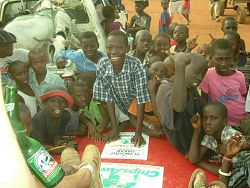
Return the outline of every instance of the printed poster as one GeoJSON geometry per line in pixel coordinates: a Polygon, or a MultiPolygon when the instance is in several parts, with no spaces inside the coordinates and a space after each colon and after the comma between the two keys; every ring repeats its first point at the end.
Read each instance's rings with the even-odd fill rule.
{"type": "Polygon", "coordinates": [[[105,144],[105,146],[102,153],[101,158],[116,159],[132,159],[147,160],[148,152],[149,136],[142,134],[146,142],[146,144],[140,147],[136,147],[131,143],[131,139],[134,135],[136,133],[132,132],[121,132],[120,135],[121,138],[118,140],[117,141],[105,144]]]}
{"type": "Polygon", "coordinates": [[[105,163],[105,162],[101,164],[100,175],[101,173],[101,178],[103,185],[104,188],[141,188],[145,187],[158,188],[162,188],[163,186],[163,179],[164,167],[156,166],[143,165],[116,163],[105,163]]]}

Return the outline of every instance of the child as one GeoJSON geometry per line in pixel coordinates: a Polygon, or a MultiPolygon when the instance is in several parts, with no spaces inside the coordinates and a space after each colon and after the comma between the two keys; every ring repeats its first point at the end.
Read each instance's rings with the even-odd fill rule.
{"type": "MultiPolygon", "coordinates": [[[[208,104],[203,108],[202,113],[202,119],[199,113],[197,113],[191,118],[192,125],[194,129],[191,143],[189,153],[189,158],[190,162],[194,163],[198,163],[204,156],[208,151],[210,149],[222,155],[224,161],[231,161],[234,163],[240,162],[239,160],[246,152],[246,150],[233,157],[228,155],[224,155],[224,151],[221,148],[222,144],[227,144],[230,139],[234,137],[234,138],[239,137],[243,141],[243,145],[242,149],[248,147],[245,138],[241,134],[241,133],[231,127],[227,125],[227,108],[221,103],[217,102],[213,102],[208,104]],[[202,127],[206,134],[203,138],[201,142],[200,141],[202,127]]],[[[220,169],[218,173],[227,177],[226,172],[220,169]]],[[[219,167],[214,167],[215,170],[211,169],[212,172],[217,171],[219,167]]]]}
{"type": "Polygon", "coordinates": [[[199,95],[196,88],[202,80],[203,76],[207,69],[207,64],[202,56],[192,53],[188,54],[180,53],[174,56],[171,56],[172,61],[168,62],[169,64],[174,63],[175,70],[174,75],[169,79],[161,83],[158,90],[156,97],[156,106],[159,119],[162,125],[166,135],[168,139],[174,146],[177,150],[184,154],[189,151],[190,144],[191,142],[193,129],[189,119],[191,118],[193,114],[197,112],[201,112],[202,107],[204,106],[204,102],[199,95]]]}
{"type": "Polygon", "coordinates": [[[210,57],[210,45],[208,44],[203,44],[199,46],[197,50],[197,54],[201,54],[206,60],[208,64],[208,66],[209,68],[214,66],[212,64],[210,60],[210,59],[209,55],[210,57]]]}
{"type": "Polygon", "coordinates": [[[104,58],[99,62],[97,72],[97,78],[94,86],[94,90],[93,99],[99,101],[105,102],[106,104],[112,127],[112,130],[105,136],[104,141],[106,142],[115,140],[119,138],[119,128],[115,118],[115,112],[118,116],[119,122],[124,122],[129,120],[128,113],[127,112],[132,100],[136,98],[138,107],[136,130],[135,134],[130,141],[136,146],[144,145],[145,141],[141,134],[141,130],[143,118],[144,108],[144,104],[150,100],[148,92],[146,88],[146,84],[147,80],[146,76],[146,72],[141,63],[138,59],[133,57],[126,54],[128,47],[128,42],[126,34],[120,31],[112,31],[109,35],[107,41],[107,50],[108,58],[104,58]]]}
{"type": "Polygon", "coordinates": [[[239,124],[240,120],[245,116],[245,100],[243,96],[247,93],[246,88],[244,75],[239,71],[231,69],[233,62],[233,52],[231,44],[227,40],[223,39],[215,39],[211,46],[211,60],[215,68],[209,68],[206,74],[199,87],[202,91],[202,96],[205,101],[208,101],[208,96],[210,97],[210,101],[214,102],[217,101],[223,103],[227,107],[228,111],[228,125],[234,125],[239,124]]]}
{"type": "Polygon", "coordinates": [[[41,96],[44,92],[47,87],[53,85],[59,86],[65,88],[64,83],[62,79],[59,75],[48,72],[46,68],[46,63],[47,65],[49,61],[47,56],[43,50],[41,49],[31,49],[29,53],[29,64],[32,69],[32,71],[30,71],[29,76],[30,83],[36,96],[38,101],[40,101],[39,96],[41,96]]]}
{"type": "Polygon", "coordinates": [[[102,13],[105,19],[103,20],[101,24],[103,28],[106,35],[107,37],[109,33],[114,30],[125,30],[122,28],[122,24],[119,22],[115,21],[115,11],[113,7],[109,5],[108,6],[104,6],[102,10],[102,13]]]}
{"type": "Polygon", "coordinates": [[[19,97],[19,102],[22,102],[27,105],[31,114],[31,118],[32,117],[37,113],[37,101],[33,90],[29,83],[29,71],[28,66],[24,63],[20,61],[14,61],[9,65],[9,69],[8,70],[12,78],[16,83],[17,88],[19,97]]]}
{"type": "Polygon", "coordinates": [[[175,22],[172,22],[169,26],[169,30],[170,42],[170,46],[172,46],[176,45],[176,42],[173,37],[175,27],[179,24],[175,22]]]}
{"type": "Polygon", "coordinates": [[[161,32],[168,34],[169,36],[169,25],[171,24],[171,20],[168,10],[169,4],[169,0],[161,0],[161,6],[163,9],[159,22],[159,33],[163,33],[161,32]]]}
{"type": "Polygon", "coordinates": [[[44,109],[39,111],[32,119],[33,129],[32,133],[32,137],[34,138],[46,146],[46,148],[50,148],[52,146],[60,146],[66,144],[62,137],[65,133],[65,128],[69,121],[71,117],[68,111],[64,109],[73,105],[73,100],[71,96],[67,92],[65,88],[59,86],[51,85],[45,89],[43,95],[40,96],[41,101],[44,105],[44,109]]]}
{"type": "Polygon", "coordinates": [[[233,60],[233,64],[232,66],[234,67],[239,66],[243,66],[245,65],[247,61],[247,57],[241,54],[240,51],[241,38],[239,34],[235,32],[228,32],[224,34],[224,39],[226,39],[232,46],[234,55],[233,60]]]}
{"type": "Polygon", "coordinates": [[[188,27],[182,24],[180,24],[175,27],[175,28],[173,37],[176,42],[176,45],[171,47],[170,49],[170,53],[175,54],[181,52],[186,52],[188,50],[187,47],[187,40],[189,36],[189,31],[188,27]]]}
{"type": "Polygon", "coordinates": [[[64,68],[67,63],[67,60],[71,60],[72,62],[76,64],[76,70],[79,72],[95,72],[96,70],[96,66],[98,62],[101,58],[106,56],[104,53],[98,50],[99,46],[98,40],[97,37],[94,32],[90,31],[85,31],[81,36],[80,40],[81,42],[82,52],[78,51],[70,50],[59,52],[56,57],[57,61],[57,64],[56,62],[58,68],[64,68]]]}
{"type": "Polygon", "coordinates": [[[147,53],[149,50],[150,46],[152,42],[152,35],[149,31],[145,30],[141,30],[136,33],[135,41],[136,49],[130,52],[129,51],[129,55],[133,55],[131,56],[138,58],[141,62],[145,68],[148,68],[149,55],[147,53]]]}
{"type": "MultiPolygon", "coordinates": [[[[144,12],[144,10],[147,6],[147,1],[145,0],[135,0],[135,10],[137,14],[132,17],[128,28],[128,34],[129,32],[134,39],[136,35],[136,33],[140,30],[150,30],[151,20],[151,16],[144,12]]],[[[133,45],[133,50],[135,47],[135,45],[133,45]]]]}
{"type": "MultiPolygon", "coordinates": [[[[238,21],[233,17],[227,17],[223,19],[221,28],[224,34],[224,35],[228,32],[234,32],[236,33],[238,29],[238,21]]],[[[240,66],[244,66],[245,64],[243,63],[246,63],[245,59],[247,59],[246,48],[244,39],[241,39],[240,46],[240,55],[242,59],[242,61],[240,61],[240,66]]]]}
{"type": "Polygon", "coordinates": [[[168,35],[164,33],[161,33],[157,35],[154,40],[154,50],[152,56],[160,56],[162,60],[163,61],[168,55],[170,47],[170,39],[168,35]]]}
{"type": "Polygon", "coordinates": [[[183,0],[182,10],[182,14],[185,18],[187,21],[187,25],[189,25],[191,21],[189,18],[190,10],[190,0],[183,0]]]}
{"type": "Polygon", "coordinates": [[[171,21],[172,19],[173,21],[175,10],[179,16],[181,15],[182,7],[182,0],[170,0],[169,7],[169,12],[171,17],[171,21]]]}

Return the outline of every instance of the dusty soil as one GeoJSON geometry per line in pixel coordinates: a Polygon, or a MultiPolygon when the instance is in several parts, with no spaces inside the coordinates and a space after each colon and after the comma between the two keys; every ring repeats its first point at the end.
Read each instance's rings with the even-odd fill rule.
{"type": "MultiPolygon", "coordinates": [[[[212,33],[214,37],[218,38],[222,37],[221,22],[218,23],[214,21],[210,21],[209,12],[209,0],[191,0],[191,11],[190,16],[191,22],[189,27],[190,31],[190,37],[194,37],[198,34],[199,35],[198,39],[198,43],[201,44],[210,42],[210,38],[208,33],[212,33]]],[[[151,31],[154,36],[158,33],[158,23],[160,15],[162,9],[160,5],[160,0],[149,0],[151,5],[144,10],[152,17],[151,27],[151,31]]],[[[244,40],[245,40],[247,51],[250,51],[250,18],[249,13],[245,24],[240,24],[238,30],[239,33],[244,40]]],[[[131,17],[135,14],[134,5],[134,0],[121,0],[125,6],[129,16],[129,22],[131,17]]],[[[226,16],[235,16],[236,12],[230,9],[225,9],[225,16],[221,17],[221,19],[226,16]]],[[[180,18],[176,15],[174,18],[174,22],[182,23],[186,23],[184,18],[180,18]]]]}

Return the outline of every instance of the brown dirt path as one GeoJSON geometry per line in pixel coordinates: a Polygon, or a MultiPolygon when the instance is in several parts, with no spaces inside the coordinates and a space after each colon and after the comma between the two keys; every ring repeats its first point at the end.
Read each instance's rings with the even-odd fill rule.
{"type": "MultiPolygon", "coordinates": [[[[192,22],[189,27],[190,31],[190,37],[194,37],[198,34],[199,35],[198,42],[200,44],[211,42],[208,33],[212,33],[214,37],[218,38],[222,36],[221,26],[221,22],[218,23],[214,21],[210,21],[209,12],[209,0],[191,0],[191,11],[190,18],[192,22]]],[[[160,5],[160,0],[149,0],[151,5],[144,10],[152,17],[151,27],[151,31],[154,36],[158,33],[158,23],[160,15],[162,9],[160,5]]],[[[246,47],[250,52],[250,16],[247,16],[246,24],[240,24],[238,31],[241,36],[246,42],[246,47]]],[[[124,4],[129,15],[129,22],[131,17],[135,14],[134,5],[134,0],[122,0],[123,4],[124,4]]],[[[225,11],[225,16],[234,16],[236,12],[227,8],[225,11]]],[[[175,15],[174,21],[180,23],[181,20],[175,15]]],[[[220,18],[223,19],[223,17],[220,18]]]]}

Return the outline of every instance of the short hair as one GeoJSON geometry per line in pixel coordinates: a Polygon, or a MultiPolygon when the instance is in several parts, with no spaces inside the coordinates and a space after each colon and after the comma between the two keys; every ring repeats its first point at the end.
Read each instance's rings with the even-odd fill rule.
{"type": "Polygon", "coordinates": [[[238,24],[238,22],[236,18],[232,17],[227,17],[223,19],[222,24],[222,28],[224,28],[225,24],[225,22],[230,20],[236,22],[237,26],[238,24]]]}
{"type": "Polygon", "coordinates": [[[217,102],[213,102],[206,104],[203,109],[209,106],[215,107],[215,108],[219,109],[224,119],[226,119],[228,116],[228,111],[226,107],[223,103],[217,102]]]}
{"type": "Polygon", "coordinates": [[[123,32],[119,30],[113,30],[115,31],[111,31],[108,36],[108,39],[111,35],[112,36],[122,37],[124,40],[126,46],[128,46],[128,40],[127,35],[123,32]]]}
{"type": "Polygon", "coordinates": [[[154,39],[155,42],[158,38],[166,37],[164,38],[168,39],[169,43],[170,41],[170,36],[167,34],[163,32],[162,32],[158,34],[157,34],[154,39]]]}
{"type": "Polygon", "coordinates": [[[47,58],[48,58],[47,53],[43,50],[45,49],[39,48],[34,48],[30,50],[28,56],[28,57],[30,61],[30,57],[33,55],[42,54],[47,58]]]}
{"type": "Polygon", "coordinates": [[[186,31],[188,35],[189,33],[189,29],[186,25],[182,24],[179,24],[174,28],[179,27],[180,27],[184,29],[185,31],[185,33],[186,31]]]}
{"type": "Polygon", "coordinates": [[[80,37],[80,39],[81,43],[83,39],[87,39],[91,38],[94,39],[98,44],[98,40],[97,37],[95,33],[91,31],[85,31],[87,32],[83,32],[80,37]]]}
{"type": "Polygon", "coordinates": [[[92,88],[94,84],[96,79],[96,75],[95,73],[84,72],[80,73],[77,77],[77,82],[80,82],[82,84],[87,85],[87,86],[92,88]]]}
{"type": "Polygon", "coordinates": [[[27,68],[26,64],[24,62],[17,60],[18,61],[14,61],[9,64],[8,71],[10,74],[13,74],[15,67],[19,65],[23,65],[27,68]]]}
{"type": "Polygon", "coordinates": [[[137,32],[135,36],[135,41],[137,41],[140,35],[141,37],[142,33],[146,33],[151,36],[152,39],[152,33],[151,35],[150,31],[146,30],[141,30],[137,32]]]}
{"type": "Polygon", "coordinates": [[[107,20],[107,18],[111,18],[114,17],[115,12],[113,7],[109,5],[105,6],[104,6],[102,10],[103,17],[104,16],[107,20]]]}
{"type": "Polygon", "coordinates": [[[224,38],[226,35],[232,36],[235,40],[236,38],[237,43],[240,44],[241,40],[241,38],[239,34],[240,33],[234,32],[227,32],[224,34],[224,38]]]}
{"type": "Polygon", "coordinates": [[[144,7],[145,8],[149,6],[149,1],[147,0],[135,0],[135,4],[142,4],[144,7]]]}
{"type": "Polygon", "coordinates": [[[227,40],[223,39],[216,39],[212,42],[210,50],[212,56],[215,52],[216,50],[217,49],[231,50],[231,51],[233,50],[231,45],[227,40]]]}
{"type": "Polygon", "coordinates": [[[80,88],[85,91],[86,91],[91,88],[90,85],[87,85],[81,82],[71,82],[68,87],[67,90],[68,88],[68,92],[70,95],[74,94],[76,88],[80,88]]]}

